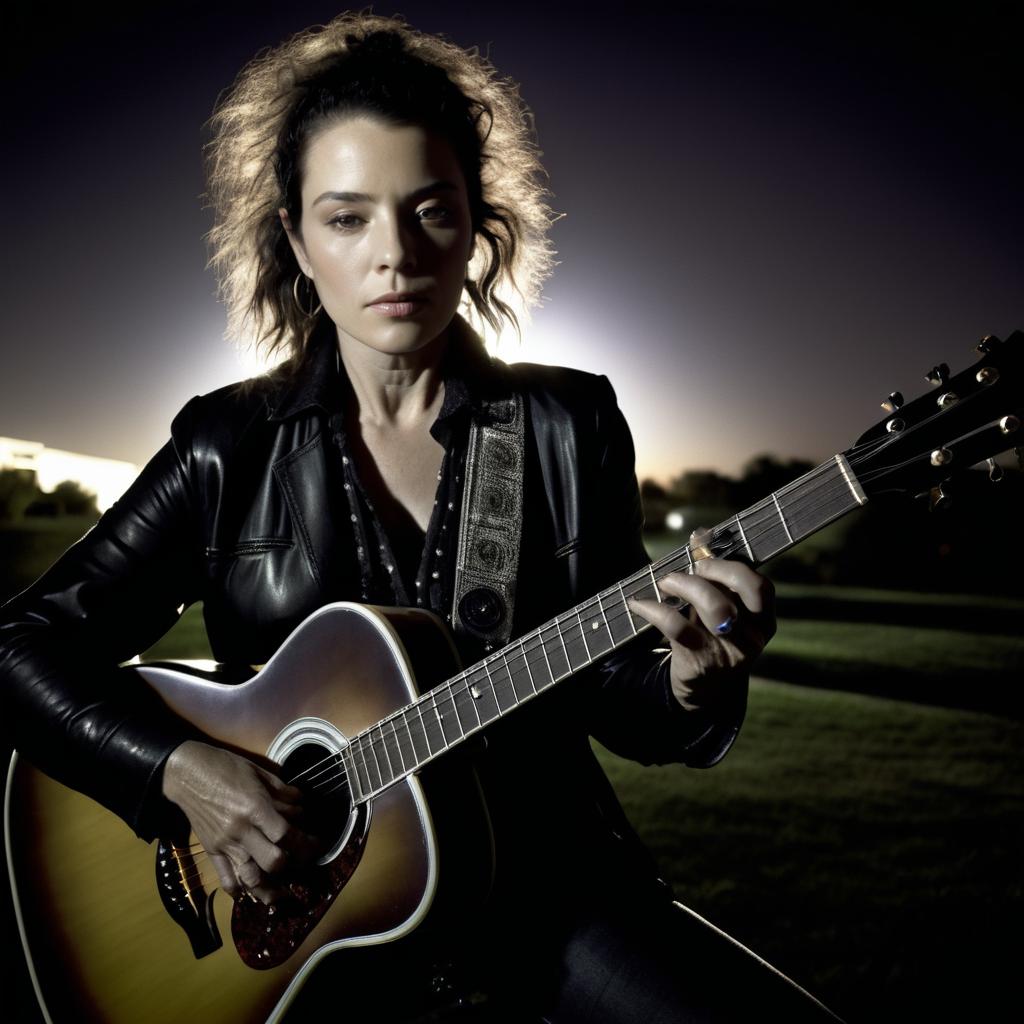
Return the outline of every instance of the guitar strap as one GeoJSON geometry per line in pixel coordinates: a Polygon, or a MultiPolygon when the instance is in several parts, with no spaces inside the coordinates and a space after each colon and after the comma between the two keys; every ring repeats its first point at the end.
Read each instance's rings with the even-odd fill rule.
{"type": "Polygon", "coordinates": [[[472,422],[467,456],[451,622],[456,632],[469,633],[483,641],[485,652],[506,645],[511,635],[523,515],[523,478],[525,458],[525,428],[524,403],[520,394],[486,403],[483,414],[472,422]]]}

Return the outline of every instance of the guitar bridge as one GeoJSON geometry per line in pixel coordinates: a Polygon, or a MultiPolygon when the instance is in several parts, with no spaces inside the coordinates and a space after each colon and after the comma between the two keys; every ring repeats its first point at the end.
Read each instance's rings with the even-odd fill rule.
{"type": "Polygon", "coordinates": [[[207,893],[203,885],[202,877],[188,846],[178,846],[161,838],[157,843],[156,866],[157,887],[165,909],[171,918],[180,926],[187,936],[196,959],[200,959],[219,949],[223,945],[213,912],[213,893],[207,893]]]}

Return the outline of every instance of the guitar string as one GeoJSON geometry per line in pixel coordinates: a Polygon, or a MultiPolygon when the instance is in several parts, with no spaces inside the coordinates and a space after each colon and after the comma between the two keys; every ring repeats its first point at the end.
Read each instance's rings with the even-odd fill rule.
{"type": "MultiPolygon", "coordinates": [[[[295,782],[301,779],[305,776],[312,778],[318,777],[331,769],[334,765],[340,755],[336,754],[332,754],[320,761],[316,762],[294,777],[290,782],[295,782]],[[327,767],[320,767],[325,764],[327,767]],[[319,768],[319,772],[315,770],[319,768]]],[[[880,444],[886,443],[891,439],[885,438],[874,439],[861,445],[855,446],[850,451],[850,453],[869,448],[876,447],[880,444]]],[[[765,499],[758,505],[753,506],[748,510],[746,514],[748,518],[761,507],[768,508],[771,500],[770,497],[765,499]]],[[[384,743],[383,751],[387,756],[387,744],[383,737],[368,740],[361,738],[360,743],[368,742],[372,744],[376,744],[382,742],[384,743]]],[[[824,471],[834,471],[834,462],[828,462],[815,469],[819,476],[824,471]]],[[[759,521],[755,519],[752,523],[748,521],[748,526],[752,526],[755,531],[755,539],[757,539],[756,529],[759,521]]],[[[364,753],[363,755],[364,769],[369,773],[369,766],[364,753]]],[[[364,731],[364,734],[360,734],[361,737],[368,734],[372,729],[378,727],[375,725],[369,730],[364,731]]],[[[783,494],[787,488],[783,488],[776,494],[783,494]]],[[[389,762],[389,769],[393,772],[393,767],[390,763],[390,758],[388,758],[389,762]]],[[[512,656],[518,658],[520,655],[513,651],[512,656]]],[[[401,747],[395,749],[401,757],[401,747]]],[[[418,712],[422,721],[423,710],[418,712]]],[[[731,550],[726,553],[726,557],[734,551],[731,550]]],[[[768,518],[774,521],[774,514],[768,518]]],[[[389,719],[386,719],[378,725],[382,725],[389,719]]],[[[840,485],[838,490],[842,491],[843,487],[840,485]]],[[[497,660],[498,655],[495,655],[493,660],[497,660]]],[[[378,764],[378,776],[380,774],[378,764]]],[[[332,775],[332,779],[338,777],[332,775]]],[[[472,671],[472,666],[468,671],[472,671]]],[[[404,758],[402,758],[403,762],[404,769],[404,758]]],[[[808,481],[811,478],[807,476],[808,481]]],[[[444,700],[449,698],[441,698],[444,700]]],[[[413,746],[413,754],[415,750],[413,746]]],[[[560,623],[555,624],[560,626],[560,623]]],[[[796,481],[798,484],[800,481],[796,481]]],[[[515,645],[509,645],[510,647],[515,645]]],[[[497,652],[500,654],[503,652],[497,652]]],[[[376,760],[380,760],[375,757],[376,760]]],[[[570,613],[565,613],[571,615],[570,613]]]]}
{"type": "MultiPolygon", "coordinates": [[[[557,632],[561,633],[561,627],[566,619],[580,618],[578,612],[587,611],[590,620],[589,610],[596,607],[598,611],[606,620],[610,626],[612,621],[617,621],[627,614],[632,614],[627,611],[619,612],[612,610],[611,614],[612,618],[608,620],[609,612],[603,606],[602,597],[614,592],[619,586],[615,586],[603,594],[582,603],[570,612],[565,613],[537,631],[535,636],[529,634],[518,641],[487,659],[480,665],[472,667],[449,682],[448,693],[437,700],[437,689],[431,692],[435,705],[451,702],[458,722],[458,712],[455,705],[457,698],[465,693],[466,689],[456,689],[457,684],[468,682],[472,675],[478,677],[476,681],[483,682],[483,675],[489,675],[489,664],[498,663],[499,672],[501,668],[501,662],[505,662],[505,670],[509,677],[509,683],[501,683],[506,686],[511,685],[516,704],[521,703],[515,685],[515,681],[507,664],[508,660],[522,661],[527,669],[529,675],[533,675],[529,668],[529,654],[538,651],[541,647],[532,643],[533,639],[539,639],[543,629],[554,627],[557,632]],[[514,650],[517,644],[520,648],[521,653],[514,650]],[[484,671],[480,672],[481,666],[484,671]]],[[[392,782],[408,773],[405,767],[405,759],[401,749],[403,745],[396,732],[395,735],[398,745],[392,749],[392,753],[397,753],[402,763],[402,772],[396,774],[389,751],[389,742],[384,733],[384,726],[390,722],[394,726],[394,719],[400,715],[408,716],[408,709],[399,709],[391,715],[354,738],[359,740],[360,744],[368,744],[372,755],[379,766],[381,762],[376,753],[376,747],[381,746],[389,767],[389,773],[392,777],[392,782]],[[381,736],[371,736],[374,729],[379,731],[381,736]]],[[[834,482],[834,464],[826,464],[795,483],[802,483],[806,486],[812,483],[816,477],[820,478],[825,472],[829,472],[833,485],[826,487],[833,494],[840,493],[848,489],[848,485],[844,482],[834,482]]],[[[760,524],[770,520],[773,529],[778,530],[777,513],[773,512],[772,516],[751,522],[749,516],[759,508],[755,505],[745,521],[752,528],[748,536],[752,533],[755,540],[760,539],[762,532],[759,528],[760,524]]],[[[638,582],[648,574],[646,569],[638,571],[633,580],[623,580],[623,589],[627,585],[638,582]]],[[[343,784],[348,771],[344,769],[340,773],[329,775],[321,781],[325,783],[341,778],[343,784]]],[[[673,556],[677,561],[685,558],[689,564],[693,564],[688,547],[673,556]]],[[[360,751],[363,755],[364,769],[368,781],[372,783],[372,776],[369,771],[369,763],[364,752],[360,751]]],[[[725,557],[744,546],[741,542],[723,552],[725,557]]],[[[471,720],[468,732],[474,732],[484,724],[490,724],[480,722],[478,717],[478,724],[473,726],[471,720]]],[[[410,733],[409,749],[415,755],[415,744],[410,733]]],[[[423,710],[417,702],[416,712],[420,717],[422,723],[423,710]]],[[[446,742],[447,738],[445,731],[441,725],[441,732],[442,742],[446,742]]],[[[377,776],[383,783],[384,775],[378,769],[377,776]]],[[[670,558],[661,560],[663,564],[671,564],[672,556],[670,558]]],[[[320,770],[317,775],[325,775],[330,768],[320,770]]],[[[467,730],[463,730],[459,721],[460,732],[465,735],[467,730]]],[[[502,706],[496,698],[495,702],[497,709],[502,706]]],[[[768,507],[767,500],[759,507],[764,508],[768,507]]],[[[575,629],[577,624],[573,622],[571,628],[575,629]]],[[[429,752],[429,742],[424,744],[429,752]]],[[[314,767],[324,763],[319,761],[314,767]]],[[[306,769],[307,774],[312,769],[306,769]]],[[[588,659],[588,663],[594,659],[588,659]]],[[[533,695],[527,692],[527,696],[533,695]]],[[[644,589],[647,585],[645,580],[644,589]]]]}
{"type": "MultiPolygon", "coordinates": [[[[394,719],[400,714],[408,715],[408,709],[399,710],[352,739],[359,741],[358,746],[369,744],[374,759],[377,763],[377,776],[383,780],[383,774],[380,770],[380,759],[376,754],[375,749],[379,744],[388,763],[389,772],[394,780],[399,774],[407,774],[404,756],[402,752],[402,741],[395,735],[398,746],[393,748],[393,752],[398,754],[402,764],[403,773],[396,773],[389,752],[388,741],[384,734],[384,726],[390,722],[394,729],[394,719]],[[381,734],[378,738],[371,735],[373,729],[377,729],[381,734]]],[[[521,638],[517,643],[521,650],[521,654],[513,649],[507,654],[516,644],[510,645],[494,655],[479,666],[472,666],[462,674],[467,677],[474,673],[483,681],[479,667],[484,667],[484,673],[488,675],[488,664],[508,660],[509,655],[512,659],[524,659],[529,670],[529,654],[536,652],[539,648],[534,645],[527,647],[527,643],[534,638],[530,635],[521,638]]],[[[754,540],[760,539],[761,534],[760,525],[765,522],[771,522],[773,530],[778,528],[777,512],[772,510],[771,515],[760,519],[752,518],[760,510],[770,508],[770,504],[774,499],[770,496],[746,512],[744,516],[744,522],[748,528],[748,540],[753,536],[754,540]]],[[[774,494],[783,495],[790,486],[802,484],[806,487],[826,473],[830,475],[830,485],[828,489],[833,493],[829,496],[846,491],[848,486],[845,482],[834,481],[835,463],[828,462],[774,494]]],[[[334,754],[316,763],[294,777],[291,781],[296,781],[306,774],[312,778],[325,775],[337,761],[340,755],[334,754]],[[312,774],[318,767],[320,770],[312,774]]],[[[441,703],[451,702],[458,718],[458,713],[454,703],[464,691],[454,689],[454,685],[462,680],[458,676],[450,681],[448,696],[441,696],[441,703]]],[[[560,633],[564,620],[572,618],[577,609],[565,613],[537,631],[538,639],[543,629],[553,627],[560,633]]],[[[360,749],[362,755],[364,771],[368,781],[371,781],[370,767],[365,752],[360,749]]],[[[577,607],[581,610],[585,610],[588,604],[596,604],[601,597],[609,595],[607,590],[605,593],[582,603],[577,607]]],[[[741,542],[723,552],[724,557],[742,549],[745,545],[741,542]]],[[[348,770],[343,768],[339,774],[329,776],[324,782],[332,781],[339,778],[345,779],[348,770]]],[[[417,701],[416,709],[421,725],[424,711],[417,701]]],[[[519,702],[511,672],[508,672],[517,705],[519,702]]],[[[879,443],[886,443],[888,439],[879,440],[860,447],[878,446],[879,443]]],[[[689,561],[689,548],[683,548],[678,557],[686,557],[689,561]]],[[[599,610],[607,620],[608,614],[602,602],[599,610]]],[[[410,734],[409,748],[415,755],[415,745],[410,734]]],[[[635,574],[640,578],[646,577],[647,569],[635,574]]],[[[636,579],[623,581],[623,588],[627,584],[640,581],[636,579]]],[[[629,612],[619,613],[612,611],[613,619],[629,612]]],[[[431,692],[437,706],[437,689],[431,692]]],[[[478,723],[477,727],[470,726],[470,731],[476,731],[483,723],[478,723]]],[[[441,730],[443,742],[445,739],[445,733],[442,725],[441,730]]],[[[429,753],[429,742],[425,744],[429,753]]],[[[618,587],[611,588],[611,592],[615,591],[618,587]]],[[[663,558],[662,563],[669,564],[663,558]]],[[[496,706],[500,706],[496,699],[496,706]]],[[[660,563],[654,563],[655,567],[660,563]]],[[[577,624],[573,623],[572,628],[577,624]]]]}
{"type": "MultiPolygon", "coordinates": [[[[624,589],[626,585],[638,582],[656,567],[663,568],[675,562],[681,562],[685,557],[687,564],[687,568],[692,568],[693,562],[689,546],[687,545],[634,574],[634,579],[628,578],[606,591],[578,605],[570,612],[565,613],[536,630],[536,638],[541,641],[540,645],[527,648],[526,643],[527,639],[535,639],[530,635],[519,639],[518,644],[523,654],[512,651],[510,656],[515,659],[522,658],[532,681],[532,673],[529,668],[528,654],[543,648],[544,642],[542,635],[544,629],[553,627],[561,636],[560,620],[575,615],[578,620],[585,649],[588,649],[585,640],[586,633],[582,628],[581,611],[587,610],[587,606],[596,606],[609,628],[609,635],[614,638],[610,628],[612,620],[616,622],[626,615],[633,617],[631,613],[627,611],[619,612],[613,608],[611,621],[608,620],[608,612],[603,608],[602,597],[611,595],[615,590],[624,589]]],[[[801,484],[808,486],[825,473],[831,471],[830,482],[817,489],[826,497],[841,493],[849,488],[845,480],[841,482],[834,480],[834,462],[827,462],[809,473],[769,496],[753,506],[745,513],[739,513],[734,517],[738,522],[742,515],[743,521],[750,530],[747,537],[748,542],[752,532],[755,539],[760,539],[767,532],[757,529],[761,523],[772,522],[772,529],[777,530],[776,515],[767,516],[760,520],[749,521],[758,511],[770,509],[769,502],[774,503],[775,499],[794,487],[801,484]]],[[[448,683],[449,692],[447,697],[442,697],[442,701],[450,700],[463,737],[467,734],[462,728],[455,702],[459,694],[455,691],[454,686],[459,682],[468,683],[470,673],[476,672],[479,677],[482,665],[495,693],[495,704],[499,711],[498,717],[520,703],[511,669],[508,664],[508,659],[505,652],[515,645],[509,645],[489,660],[497,662],[499,655],[505,663],[505,670],[508,674],[513,696],[515,697],[515,704],[505,709],[501,709],[497,696],[497,692],[486,666],[487,659],[475,666],[468,668],[460,677],[456,677],[448,683]]],[[[383,744],[383,751],[388,762],[389,770],[392,775],[391,785],[410,772],[405,768],[404,757],[401,750],[401,744],[396,731],[395,736],[398,745],[395,749],[402,763],[403,769],[401,774],[395,776],[394,769],[387,751],[387,741],[384,736],[383,729],[384,722],[391,721],[399,714],[407,713],[407,709],[400,709],[381,722],[364,731],[352,739],[360,739],[360,747],[368,742],[371,748],[371,752],[377,765],[377,773],[383,787],[384,777],[380,770],[380,762],[373,750],[373,746],[378,743],[383,744]],[[373,728],[379,728],[381,733],[379,739],[371,736],[373,728]]],[[[867,451],[871,449],[871,454],[875,454],[881,449],[906,437],[912,431],[905,431],[900,433],[872,440],[849,450],[847,454],[852,455],[849,461],[851,465],[862,462],[867,456],[867,451]]],[[[299,773],[292,781],[296,781],[322,765],[327,765],[310,777],[315,778],[326,774],[332,766],[342,759],[342,752],[335,752],[299,773]]],[[[901,463],[859,478],[864,482],[882,475],[916,460],[920,456],[915,456],[901,463]]],[[[314,789],[323,788],[323,784],[342,778],[342,783],[328,791],[339,788],[347,780],[348,770],[344,768],[338,775],[330,776],[319,784],[313,786],[314,789]]],[[[414,705],[424,732],[425,744],[429,752],[429,743],[423,719],[423,711],[420,707],[423,698],[414,705]]],[[[747,545],[741,541],[725,549],[719,557],[726,557],[740,550],[747,545]]],[[[713,528],[709,531],[713,539],[716,529],[721,529],[723,533],[729,530],[727,519],[719,528],[713,528]]],[[[368,781],[370,781],[369,766],[364,752],[360,749],[363,756],[364,770],[368,781]]],[[[469,733],[472,733],[495,719],[490,720],[486,723],[480,722],[478,714],[478,727],[470,727],[469,733]]],[[[442,741],[449,747],[443,727],[439,722],[442,741]]],[[[415,745],[410,731],[410,749],[415,755],[415,745]]],[[[209,859],[209,855],[204,852],[200,858],[193,857],[193,861],[209,859]]],[[[550,683],[541,688],[546,689],[564,677],[553,679],[550,683]]],[[[190,845],[189,849],[203,850],[199,843],[190,845]]],[[[567,662],[572,674],[584,666],[572,670],[571,662],[567,657],[567,662]]],[[[983,427],[966,435],[968,437],[987,428],[983,427]]],[[[436,709],[437,704],[435,691],[431,691],[436,709]]],[[[588,655],[588,660],[586,664],[590,664],[595,660],[588,655]]],[[[678,610],[684,610],[688,605],[680,605],[678,610]]],[[[650,624],[646,623],[640,629],[647,628],[650,624]]],[[[180,853],[187,851],[177,848],[180,853]]],[[[817,507],[822,507],[820,500],[817,507]]],[[[600,656],[609,651],[602,651],[600,656]]],[[[461,692],[468,692],[468,687],[461,692]]],[[[925,420],[921,425],[929,421],[925,420]]],[[[629,596],[635,596],[632,592],[629,596]]],[[[913,429],[917,429],[917,424],[913,429]]],[[[564,644],[564,635],[562,639],[564,644]]]]}
{"type": "MultiPolygon", "coordinates": [[[[388,769],[393,781],[399,777],[404,777],[408,772],[406,767],[402,741],[398,736],[394,720],[401,714],[405,714],[404,726],[409,735],[409,751],[415,755],[415,743],[408,728],[408,710],[400,709],[356,738],[360,742],[353,744],[362,757],[364,772],[368,782],[372,782],[372,775],[366,753],[361,747],[369,745],[371,754],[377,766],[377,776],[383,783],[384,775],[380,770],[381,761],[376,752],[379,747],[388,764],[388,769]],[[390,748],[389,741],[384,733],[384,726],[390,722],[394,730],[397,746],[390,748]],[[393,761],[388,750],[398,754],[398,758],[402,763],[402,770],[399,774],[395,772],[393,761]],[[380,736],[372,736],[372,729],[376,729],[380,732],[380,736]]],[[[483,666],[485,674],[489,674],[489,663],[507,662],[509,657],[515,660],[523,660],[528,673],[532,675],[529,666],[529,653],[535,653],[538,648],[531,642],[534,638],[529,635],[520,639],[518,643],[521,653],[514,651],[515,645],[510,645],[495,655],[483,666]]],[[[472,667],[464,673],[464,680],[457,677],[450,682],[448,696],[442,696],[439,702],[437,698],[437,690],[431,691],[435,706],[451,702],[458,721],[457,700],[465,691],[455,688],[457,683],[467,681],[471,675],[476,674],[480,683],[484,682],[479,667],[472,667]]],[[[759,509],[768,509],[770,499],[765,499],[760,505],[756,505],[747,512],[744,520],[756,540],[762,535],[759,527],[762,522],[771,521],[773,529],[777,529],[776,514],[774,510],[770,516],[760,519],[752,518],[759,509]]],[[[789,487],[802,484],[806,487],[812,484],[816,478],[820,478],[826,471],[834,481],[835,465],[831,463],[826,463],[792,484],[779,490],[776,495],[784,494],[789,487]]],[[[316,763],[299,776],[305,774],[310,775],[314,768],[321,767],[315,776],[324,776],[330,771],[331,763],[336,763],[337,755],[316,763]],[[319,766],[328,763],[326,768],[319,766]]],[[[348,770],[343,768],[341,772],[329,776],[321,781],[326,783],[341,778],[338,789],[344,783],[348,770]]],[[[833,497],[836,492],[843,493],[847,488],[845,482],[833,481],[835,485],[827,487],[833,497]]],[[[566,618],[571,619],[574,612],[570,612],[559,618],[549,625],[553,625],[557,632],[561,632],[561,627],[566,618]]],[[[506,663],[505,667],[508,674],[516,704],[521,703],[515,689],[515,681],[506,663]]],[[[883,438],[860,447],[877,447],[881,444],[889,443],[890,439],[883,438]]],[[[728,549],[723,554],[727,557],[744,546],[741,542],[728,549]]],[[[418,704],[415,712],[420,718],[420,724],[422,725],[424,710],[422,706],[418,704]]],[[[591,601],[582,603],[578,608],[585,611],[588,604],[595,605],[599,602],[592,598],[591,601]]],[[[601,601],[598,609],[607,621],[608,613],[601,601]]],[[[485,723],[480,723],[478,714],[478,724],[475,728],[470,720],[470,732],[474,732],[485,723]]],[[[679,557],[684,557],[689,561],[689,550],[685,548],[679,557]]],[[[442,743],[448,741],[442,725],[441,728],[442,743]]],[[[613,619],[627,613],[613,613],[613,619]]],[[[460,734],[465,734],[459,721],[460,734]]],[[[646,572],[641,569],[640,576],[646,576],[646,572]]],[[[424,743],[429,753],[429,742],[424,743]]],[[[496,707],[500,707],[500,702],[496,701],[496,707]]],[[[607,592],[599,597],[607,596],[607,592]]],[[[538,639],[541,631],[537,632],[538,639]]],[[[499,672],[501,667],[499,663],[499,672]]]]}
{"type": "MultiPolygon", "coordinates": [[[[620,587],[625,588],[643,580],[644,584],[640,592],[651,585],[645,579],[654,568],[666,568],[674,563],[685,564],[688,569],[693,565],[692,553],[688,545],[638,571],[615,586],[583,602],[574,609],[559,616],[540,627],[535,632],[536,636],[528,635],[520,639],[519,644],[523,654],[511,651],[512,660],[523,658],[528,667],[528,655],[541,649],[545,642],[542,637],[544,630],[554,628],[564,641],[565,637],[561,628],[565,621],[575,617],[578,621],[572,623],[571,628],[580,627],[582,640],[585,636],[580,612],[586,612],[590,620],[590,609],[596,606],[608,625],[609,637],[615,637],[611,628],[613,624],[621,624],[621,620],[627,616],[633,617],[629,610],[618,611],[616,607],[604,610],[602,598],[613,595],[620,587]],[[539,639],[541,644],[527,647],[527,640],[539,639]]],[[[497,687],[486,668],[481,674],[481,665],[472,666],[449,683],[449,693],[441,698],[440,704],[450,701],[454,710],[458,695],[468,693],[471,676],[474,672],[482,683],[485,674],[493,690],[495,706],[499,711],[498,717],[520,703],[508,658],[505,654],[509,647],[487,659],[495,663],[500,657],[505,663],[505,670],[508,674],[508,685],[516,702],[502,710],[497,691],[497,687]],[[454,688],[460,683],[467,684],[460,692],[454,688]]],[[[387,744],[383,730],[384,724],[403,712],[408,713],[406,708],[399,711],[354,737],[352,741],[359,740],[363,743],[369,743],[372,755],[378,766],[377,775],[384,786],[384,777],[379,768],[380,760],[372,749],[375,745],[383,743],[385,756],[391,769],[392,779],[387,785],[392,785],[407,774],[400,749],[395,749],[403,763],[403,773],[399,774],[394,773],[387,750],[387,744]],[[378,729],[382,736],[367,739],[374,729],[378,729]]],[[[210,861],[210,856],[198,842],[185,847],[175,847],[175,853],[187,855],[191,863],[187,868],[183,868],[181,860],[176,861],[184,884],[204,884],[201,865],[210,861]]],[[[765,523],[771,523],[771,529],[777,531],[779,522],[777,511],[772,510],[771,515],[756,519],[751,518],[759,511],[769,509],[769,499],[765,499],[750,508],[745,515],[744,521],[747,525],[747,539],[760,540],[768,532],[760,528],[765,523]]],[[[840,482],[835,480],[834,465],[827,464],[793,483],[802,483],[806,486],[828,473],[830,477],[824,486],[818,486],[818,497],[829,498],[848,490],[848,484],[844,481],[840,482]]],[[[293,782],[319,768],[313,777],[325,776],[342,757],[339,751],[332,754],[299,773],[289,781],[293,782]]],[[[347,780],[348,772],[344,767],[340,773],[328,776],[312,786],[315,791],[341,778],[341,782],[327,790],[328,794],[342,787],[347,780]]],[[[415,713],[419,716],[426,747],[429,751],[429,743],[423,718],[424,711],[418,701],[415,707],[415,713]]],[[[725,557],[745,547],[742,542],[731,546],[727,546],[720,557],[725,557]]],[[[365,752],[360,751],[363,756],[364,773],[368,782],[372,781],[365,752]]],[[[476,728],[471,727],[469,732],[473,732],[489,723],[481,723],[478,716],[478,724],[476,728]]],[[[439,726],[442,742],[447,742],[443,726],[439,726]]],[[[559,680],[553,679],[538,692],[542,692],[559,680]]],[[[410,731],[410,747],[415,754],[415,745],[410,731]]],[[[728,519],[722,526],[723,530],[728,530],[728,519]]],[[[571,660],[566,656],[566,663],[571,668],[571,660]]],[[[575,638],[569,637],[569,643],[576,643],[575,638]]],[[[785,489],[780,489],[775,495],[781,495],[785,489]]],[[[588,649],[584,638],[584,649],[588,649]]],[[[592,663],[593,659],[588,659],[587,664],[592,663]]],[[[684,604],[679,610],[686,610],[684,604]]],[[[582,665],[572,671],[579,671],[582,665]]],[[[458,722],[458,713],[456,708],[455,713],[458,722]]],[[[709,539],[709,543],[714,543],[714,539],[709,539]]],[[[439,703],[435,698],[435,707],[439,703]]],[[[818,506],[824,503],[819,501],[818,506]]]]}
{"type": "MultiPolygon", "coordinates": [[[[451,702],[460,730],[460,739],[465,735],[472,734],[496,718],[489,719],[487,723],[480,723],[476,726],[470,725],[468,732],[462,728],[457,709],[457,698],[466,692],[466,686],[461,689],[455,689],[459,683],[467,684],[475,673],[474,683],[484,683],[484,675],[490,676],[488,666],[492,663],[498,663],[499,658],[506,663],[505,667],[509,678],[509,683],[504,685],[511,685],[514,702],[509,708],[502,709],[499,701],[495,698],[496,707],[503,712],[508,710],[522,702],[516,690],[515,681],[513,676],[507,665],[509,658],[518,661],[522,661],[522,667],[526,668],[532,684],[532,675],[528,655],[537,651],[544,642],[541,636],[544,629],[554,627],[557,633],[561,633],[561,627],[564,622],[572,619],[573,613],[580,621],[579,611],[587,611],[589,617],[588,605],[590,609],[596,608],[601,616],[608,620],[608,613],[603,604],[603,597],[612,596],[620,585],[616,585],[586,602],[581,603],[577,608],[557,618],[536,631],[536,636],[529,634],[525,637],[520,638],[517,643],[522,653],[516,652],[513,648],[517,645],[510,645],[478,665],[472,667],[448,682],[448,696],[442,696],[440,701],[437,700],[437,688],[431,692],[435,705],[451,702]],[[541,639],[541,645],[526,644],[535,639],[541,639]],[[481,666],[485,670],[483,675],[480,670],[481,666]]],[[[372,786],[372,776],[369,770],[369,763],[366,758],[365,752],[360,749],[363,759],[364,770],[368,782],[370,782],[371,796],[376,789],[385,788],[409,773],[405,766],[405,760],[400,739],[397,746],[392,751],[398,754],[404,768],[400,773],[395,772],[388,750],[388,741],[384,735],[383,726],[390,721],[393,725],[395,719],[403,714],[407,720],[410,708],[399,709],[379,723],[355,737],[359,742],[359,746],[368,745],[378,767],[377,776],[381,781],[381,787],[372,786]],[[376,748],[379,744],[388,762],[391,780],[385,784],[383,774],[379,770],[380,760],[376,754],[376,748]],[[378,729],[382,734],[378,737],[372,736],[372,729],[378,729]]],[[[845,480],[841,481],[834,478],[834,463],[828,462],[776,492],[775,496],[783,495],[786,491],[800,485],[807,487],[826,472],[830,472],[832,483],[826,484],[825,488],[818,487],[819,492],[824,490],[826,497],[833,497],[838,493],[845,493],[849,486],[845,480]]],[[[761,523],[770,522],[773,529],[777,530],[777,511],[772,511],[771,515],[750,523],[750,517],[759,509],[771,509],[769,502],[773,502],[773,495],[769,497],[745,513],[744,523],[754,528],[750,531],[756,540],[760,538],[764,532],[757,528],[761,523]]],[[[662,567],[670,564],[674,561],[680,562],[685,558],[688,563],[692,564],[689,548],[685,548],[673,554],[652,565],[662,567]]],[[[862,452],[869,448],[879,449],[895,442],[899,438],[890,436],[875,439],[857,447],[862,452]]],[[[634,579],[622,581],[622,587],[646,578],[649,570],[643,569],[634,575],[634,579]]],[[[346,780],[346,770],[328,777],[323,782],[328,782],[339,778],[343,781],[333,788],[339,788],[346,780]]],[[[723,551],[723,556],[727,557],[746,546],[742,541],[723,551]]],[[[627,611],[620,612],[612,611],[612,621],[617,621],[627,614],[632,614],[627,611]]],[[[442,741],[448,748],[447,736],[442,726],[440,730],[442,741]]],[[[410,731],[409,749],[415,754],[415,745],[410,731]]],[[[497,691],[489,677],[488,680],[492,693],[497,691]]],[[[417,706],[417,713],[422,724],[422,710],[417,706]]],[[[429,756],[437,756],[429,754],[429,743],[425,741],[429,756]]],[[[722,527],[728,530],[728,520],[722,527]]],[[[576,623],[571,623],[569,628],[575,628],[576,623]]],[[[610,648],[600,652],[603,656],[610,648]]],[[[588,657],[587,664],[595,660],[588,657]]],[[[552,683],[548,683],[542,688],[546,689],[552,683]]],[[[534,695],[527,692],[526,698],[534,695]]],[[[408,722],[406,721],[406,731],[408,731],[408,722]]],[[[645,628],[650,624],[645,624],[641,628],[645,628]]],[[[567,660],[567,664],[571,665],[571,661],[567,660]]],[[[579,671],[575,667],[572,672],[579,671]]]]}

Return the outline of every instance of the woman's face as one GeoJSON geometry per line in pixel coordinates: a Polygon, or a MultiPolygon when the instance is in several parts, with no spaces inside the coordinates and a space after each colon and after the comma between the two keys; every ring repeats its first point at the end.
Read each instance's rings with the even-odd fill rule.
{"type": "Polygon", "coordinates": [[[420,350],[440,335],[449,324],[460,300],[474,240],[465,180],[450,144],[419,126],[395,126],[367,116],[356,116],[319,132],[308,146],[303,171],[300,235],[296,234],[284,209],[279,212],[302,271],[312,278],[322,305],[337,327],[339,339],[359,342],[384,354],[399,355],[420,350]],[[419,298],[413,304],[374,303],[388,293],[415,293],[419,298]]]}

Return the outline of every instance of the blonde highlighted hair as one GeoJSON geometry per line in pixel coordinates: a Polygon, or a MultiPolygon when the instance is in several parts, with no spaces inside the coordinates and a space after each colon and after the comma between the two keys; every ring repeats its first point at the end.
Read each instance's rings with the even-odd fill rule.
{"type": "Polygon", "coordinates": [[[442,134],[453,146],[466,178],[476,244],[462,295],[469,323],[499,332],[504,321],[521,333],[513,302],[524,312],[539,302],[542,285],[556,265],[548,230],[553,221],[531,114],[511,78],[502,78],[476,48],[466,51],[442,37],[415,31],[400,17],[375,16],[368,11],[343,13],[326,24],[302,31],[275,48],[258,52],[219,98],[209,122],[213,137],[205,148],[208,205],[214,210],[214,226],[206,237],[221,296],[227,308],[227,336],[251,344],[271,358],[291,357],[297,369],[324,311],[310,317],[296,306],[292,289],[299,270],[277,213],[283,206],[297,225],[301,211],[299,191],[304,153],[317,131],[351,114],[370,113],[396,123],[416,123],[442,134]]]}

